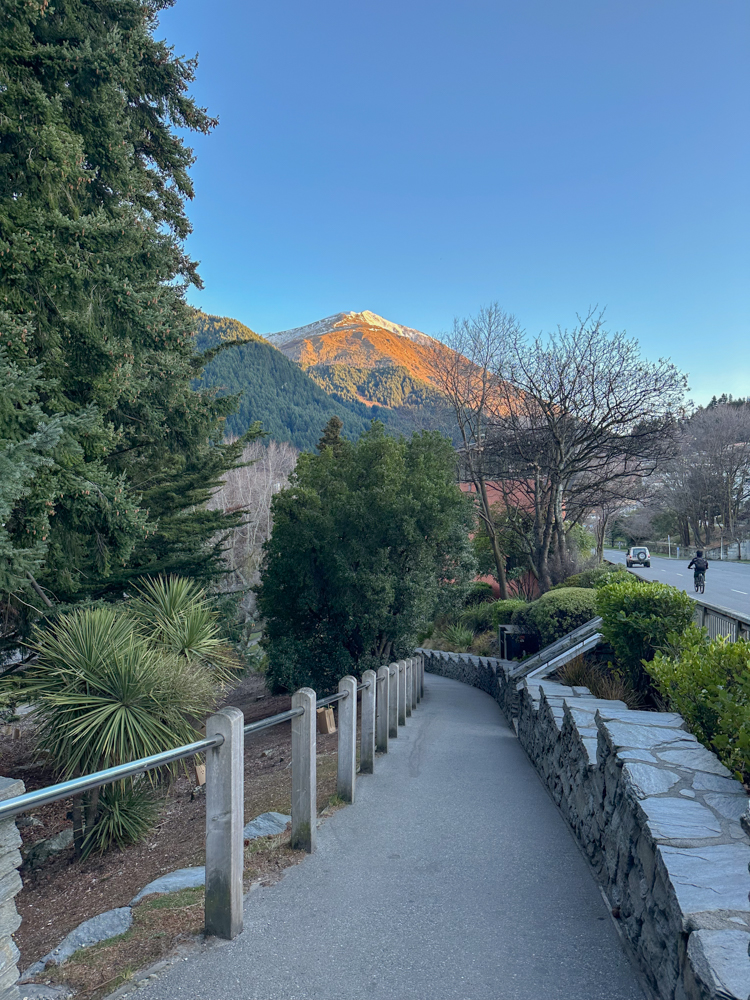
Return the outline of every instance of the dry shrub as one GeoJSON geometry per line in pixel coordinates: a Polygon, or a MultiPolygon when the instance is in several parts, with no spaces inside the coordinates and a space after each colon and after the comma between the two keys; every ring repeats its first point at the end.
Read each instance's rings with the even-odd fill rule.
{"type": "Polygon", "coordinates": [[[631,710],[642,707],[641,698],[622,674],[608,664],[606,666],[593,662],[582,654],[560,667],[557,672],[557,677],[564,685],[587,687],[594,697],[606,700],[622,700],[631,710]]]}

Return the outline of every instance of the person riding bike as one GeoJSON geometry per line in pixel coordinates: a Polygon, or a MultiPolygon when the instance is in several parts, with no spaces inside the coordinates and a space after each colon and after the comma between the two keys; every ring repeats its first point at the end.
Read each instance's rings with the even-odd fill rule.
{"type": "Polygon", "coordinates": [[[697,586],[702,576],[705,581],[705,576],[708,566],[708,561],[703,555],[702,550],[698,550],[695,556],[688,565],[688,568],[694,568],[694,581],[697,586]]]}

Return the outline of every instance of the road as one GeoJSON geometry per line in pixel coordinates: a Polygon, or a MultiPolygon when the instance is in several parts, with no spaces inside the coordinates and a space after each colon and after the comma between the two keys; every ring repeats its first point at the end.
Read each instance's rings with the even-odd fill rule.
{"type": "MultiPolygon", "coordinates": [[[[693,571],[686,568],[690,559],[679,560],[656,556],[652,556],[650,568],[634,568],[635,572],[645,579],[661,581],[683,589],[690,595],[739,613],[750,614],[750,564],[727,561],[710,560],[706,578],[705,594],[695,595],[693,584],[693,571]]],[[[604,551],[605,559],[625,565],[625,551],[609,550],[604,551]]]]}
{"type": "Polygon", "coordinates": [[[245,931],[237,938],[180,961],[138,992],[139,1000],[215,1000],[227,997],[255,1000],[537,1000],[559,997],[568,1000],[644,1000],[639,980],[624,953],[609,911],[574,839],[495,702],[485,693],[451,680],[427,674],[424,698],[386,755],[377,757],[374,775],[358,778],[356,803],[337,812],[320,827],[317,852],[289,871],[276,886],[255,890],[245,898],[245,931]]]}

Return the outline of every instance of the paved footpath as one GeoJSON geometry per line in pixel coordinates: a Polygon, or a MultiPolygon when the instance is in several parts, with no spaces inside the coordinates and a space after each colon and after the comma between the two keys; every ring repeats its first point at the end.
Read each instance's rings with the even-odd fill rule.
{"type": "Polygon", "coordinates": [[[245,900],[245,930],[240,937],[175,964],[157,980],[137,992],[138,1000],[225,1000],[527,1000],[644,1000],[638,978],[625,955],[603,898],[568,829],[494,701],[484,693],[457,682],[427,674],[425,696],[387,755],[376,757],[375,775],[358,778],[356,803],[330,817],[320,828],[317,853],[293,868],[275,886],[254,891],[245,900]]]}

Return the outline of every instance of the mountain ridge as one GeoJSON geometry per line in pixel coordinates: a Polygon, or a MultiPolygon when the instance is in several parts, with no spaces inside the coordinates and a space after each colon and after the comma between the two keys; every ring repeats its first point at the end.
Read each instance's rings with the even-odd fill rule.
{"type": "Polygon", "coordinates": [[[306,370],[318,366],[349,366],[357,368],[370,368],[385,367],[406,369],[411,377],[423,383],[432,383],[431,356],[441,342],[413,328],[394,323],[366,309],[362,312],[339,313],[297,328],[263,335],[266,340],[306,370]]]}

